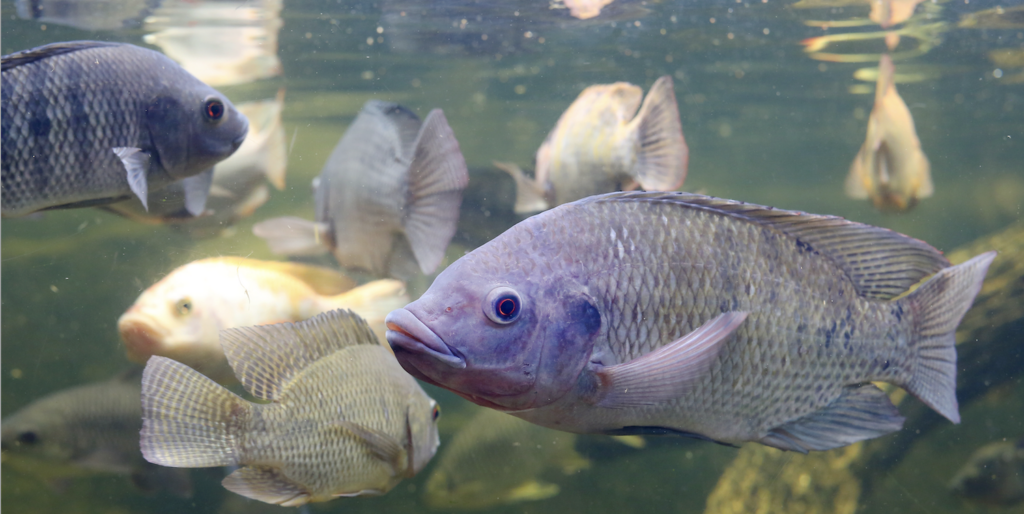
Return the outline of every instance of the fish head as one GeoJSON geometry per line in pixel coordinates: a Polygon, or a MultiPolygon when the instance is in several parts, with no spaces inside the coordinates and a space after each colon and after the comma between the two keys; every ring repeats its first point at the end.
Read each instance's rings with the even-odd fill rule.
{"type": "Polygon", "coordinates": [[[984,446],[975,452],[968,461],[954,476],[946,486],[955,495],[985,503],[997,505],[1003,503],[1002,499],[1008,497],[1024,497],[1024,480],[1018,478],[1024,459],[1024,448],[1019,447],[1013,442],[1000,442],[984,446]]]}
{"type": "Polygon", "coordinates": [[[136,301],[118,320],[118,330],[125,346],[128,359],[143,364],[152,356],[157,355],[171,358],[200,370],[223,364],[225,358],[219,344],[219,331],[225,323],[219,317],[217,307],[211,299],[217,296],[206,290],[213,287],[216,281],[203,279],[187,266],[178,269],[143,292],[136,301]]]}
{"type": "Polygon", "coordinates": [[[70,429],[63,421],[66,416],[57,407],[44,400],[32,404],[2,420],[2,430],[0,430],[0,447],[3,453],[5,464],[12,458],[21,461],[44,462],[50,464],[70,464],[75,456],[70,429]]]}
{"type": "Polygon", "coordinates": [[[426,395],[418,386],[418,391],[410,396],[409,403],[408,425],[410,446],[409,451],[409,472],[411,476],[422,470],[431,460],[435,454],[440,443],[437,423],[441,413],[440,407],[436,401],[426,395]]]}
{"type": "MultiPolygon", "coordinates": [[[[496,251],[509,248],[498,243],[506,234],[455,262],[440,274],[424,295],[404,308],[393,311],[386,317],[387,337],[400,364],[413,376],[452,391],[480,405],[506,411],[528,410],[552,403],[573,387],[590,355],[601,324],[601,317],[592,300],[568,273],[555,272],[526,256],[517,256],[515,252],[498,255],[496,251]]],[[[519,250],[528,252],[524,245],[519,250]]]]}
{"type": "Polygon", "coordinates": [[[146,109],[145,120],[158,160],[166,172],[175,180],[188,177],[210,168],[234,153],[245,140],[249,129],[248,119],[224,95],[189,76],[189,87],[167,87],[157,92],[150,100],[146,109]]]}

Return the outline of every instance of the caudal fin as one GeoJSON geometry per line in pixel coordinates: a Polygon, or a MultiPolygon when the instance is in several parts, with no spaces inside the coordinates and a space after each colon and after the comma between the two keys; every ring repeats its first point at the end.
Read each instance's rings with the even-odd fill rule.
{"type": "Polygon", "coordinates": [[[956,397],[956,365],[955,330],[981,288],[987,269],[996,255],[995,250],[977,256],[961,264],[941,270],[903,300],[911,305],[915,318],[915,339],[909,343],[916,356],[912,370],[912,377],[905,387],[908,391],[930,407],[954,423],[959,423],[958,403],[956,397]]]}
{"type": "Polygon", "coordinates": [[[453,133],[441,109],[435,109],[428,114],[420,130],[409,171],[409,192],[408,213],[404,223],[405,233],[417,262],[424,274],[432,273],[442,261],[447,246],[455,232],[462,198],[462,191],[468,183],[468,173],[466,164],[453,133]]]}
{"type": "Polygon", "coordinates": [[[664,75],[654,83],[643,102],[637,117],[638,122],[637,129],[640,147],[632,174],[633,178],[647,191],[672,191],[681,187],[686,177],[688,166],[688,149],[682,131],[672,78],[664,75]]]}
{"type": "Polygon", "coordinates": [[[325,310],[342,309],[349,309],[363,318],[378,337],[380,341],[385,341],[386,327],[384,323],[385,318],[391,311],[404,307],[410,301],[403,282],[391,279],[384,279],[368,283],[327,299],[325,310]]]}
{"type": "Polygon", "coordinates": [[[327,227],[323,224],[296,217],[288,216],[268,219],[255,224],[252,230],[254,235],[264,239],[267,243],[272,253],[283,255],[299,256],[318,255],[328,251],[327,240],[329,236],[327,227]]]}
{"type": "Polygon", "coordinates": [[[238,432],[245,426],[253,413],[253,405],[188,366],[164,357],[152,357],[147,363],[142,380],[142,408],[143,426],[140,436],[140,445],[143,456],[151,463],[172,467],[213,467],[239,464],[238,432]]]}

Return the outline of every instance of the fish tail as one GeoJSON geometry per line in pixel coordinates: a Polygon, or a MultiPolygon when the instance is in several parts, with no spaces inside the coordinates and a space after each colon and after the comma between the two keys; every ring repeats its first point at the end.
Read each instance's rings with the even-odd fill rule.
{"type": "Polygon", "coordinates": [[[172,467],[207,467],[237,465],[240,459],[239,436],[253,416],[254,405],[246,401],[188,366],[164,357],[152,357],[148,362],[142,377],[142,396],[143,426],[140,436],[140,447],[145,459],[151,463],[172,467]]]}
{"type": "Polygon", "coordinates": [[[678,107],[671,77],[663,76],[654,83],[643,102],[637,117],[637,135],[640,146],[631,176],[647,191],[669,191],[679,189],[683,184],[688,170],[688,150],[680,123],[678,107]]]}
{"type": "Polygon", "coordinates": [[[955,330],[981,288],[987,269],[996,255],[996,251],[989,251],[961,264],[941,270],[903,300],[910,304],[915,315],[914,339],[910,343],[911,350],[915,355],[912,366],[912,377],[905,386],[908,391],[937,412],[954,423],[959,423],[958,403],[956,397],[956,365],[955,330]]]}
{"type": "Polygon", "coordinates": [[[264,239],[267,243],[272,253],[283,255],[318,255],[328,251],[328,228],[322,224],[296,217],[287,216],[268,219],[255,224],[252,229],[254,235],[264,239]]]}
{"type": "Polygon", "coordinates": [[[373,281],[340,294],[325,299],[324,311],[336,309],[349,309],[366,320],[373,331],[383,342],[386,329],[384,322],[386,316],[392,311],[403,307],[409,303],[409,298],[402,281],[390,279],[373,281]]]}
{"type": "Polygon", "coordinates": [[[441,262],[448,244],[455,232],[462,198],[462,191],[468,183],[468,171],[457,141],[441,110],[435,109],[429,113],[420,129],[408,175],[409,189],[408,211],[404,223],[404,229],[414,257],[423,273],[431,274],[441,262]]]}

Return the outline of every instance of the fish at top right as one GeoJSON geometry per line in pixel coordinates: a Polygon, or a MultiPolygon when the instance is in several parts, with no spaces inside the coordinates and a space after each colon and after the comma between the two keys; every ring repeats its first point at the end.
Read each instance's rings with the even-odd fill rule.
{"type": "Polygon", "coordinates": [[[894,66],[889,55],[883,54],[880,59],[874,106],[869,118],[866,139],[850,167],[845,186],[847,196],[857,199],[870,199],[876,208],[884,212],[902,212],[913,208],[920,199],[930,197],[934,190],[930,172],[930,164],[921,147],[910,111],[896,90],[894,78],[894,66]]]}
{"type": "Polygon", "coordinates": [[[655,81],[645,98],[641,87],[624,82],[594,85],[585,89],[562,115],[536,153],[535,177],[531,179],[515,164],[494,162],[497,167],[510,174],[516,183],[515,212],[520,214],[536,212],[594,195],[640,187],[649,191],[672,191],[682,186],[687,173],[689,152],[683,135],[672,78],[663,76],[655,81]]]}

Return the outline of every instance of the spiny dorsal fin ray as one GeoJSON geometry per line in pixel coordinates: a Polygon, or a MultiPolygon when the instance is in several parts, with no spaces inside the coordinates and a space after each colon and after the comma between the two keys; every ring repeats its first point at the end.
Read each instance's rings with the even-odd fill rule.
{"type": "Polygon", "coordinates": [[[789,237],[809,251],[815,251],[829,258],[846,273],[861,296],[881,300],[888,300],[900,295],[922,279],[950,266],[947,259],[936,249],[924,242],[887,229],[849,221],[837,216],[817,215],[779,209],[690,193],[674,192],[628,192],[602,195],[584,199],[580,203],[617,201],[664,202],[732,217],[774,229],[789,237]]]}
{"type": "Polygon", "coordinates": [[[301,322],[228,329],[220,331],[220,342],[230,365],[247,391],[256,397],[268,400],[275,400],[287,389],[291,380],[303,370],[319,359],[350,346],[365,344],[379,345],[377,338],[364,320],[349,310],[333,310],[301,322]]]}
{"type": "Polygon", "coordinates": [[[47,58],[59,55],[92,48],[122,46],[126,45],[122,43],[95,41],[73,41],[71,42],[65,42],[53,43],[30,49],[3,56],[2,60],[1,71],[5,71],[18,66],[35,62],[47,58]]]}

